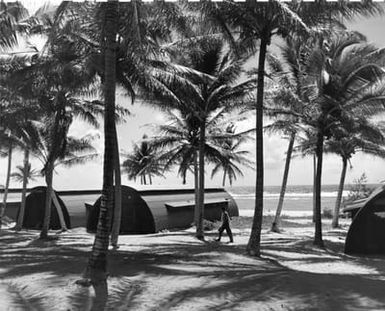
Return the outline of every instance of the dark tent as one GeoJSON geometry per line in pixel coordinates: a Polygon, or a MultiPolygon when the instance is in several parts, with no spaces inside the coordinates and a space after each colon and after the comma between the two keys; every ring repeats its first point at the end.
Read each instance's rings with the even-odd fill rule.
{"type": "MultiPolygon", "coordinates": [[[[39,230],[42,229],[45,211],[45,203],[46,187],[40,186],[32,189],[30,194],[26,197],[25,216],[24,214],[23,228],[30,229],[35,229],[39,230]]],[[[60,219],[56,208],[54,203],[52,200],[51,205],[51,215],[50,224],[49,228],[55,230],[61,229],[60,219]]],[[[67,228],[69,229],[71,228],[70,219],[67,209],[61,198],[55,193],[61,208],[67,228]]]]}
{"type": "Polygon", "coordinates": [[[364,201],[360,201],[361,206],[353,219],[346,238],[345,247],[345,253],[350,254],[385,254],[385,185],[378,188],[364,201]]]}
{"type": "MultiPolygon", "coordinates": [[[[145,190],[138,191],[128,186],[122,186],[122,216],[120,233],[124,234],[133,233],[154,233],[166,229],[183,228],[187,228],[193,223],[194,209],[195,204],[194,189],[167,189],[145,190]]],[[[238,208],[235,202],[229,194],[223,189],[205,189],[205,207],[204,218],[212,221],[219,220],[221,216],[221,207],[224,206],[228,209],[230,216],[239,216],[238,208]]],[[[92,205],[86,203],[87,225],[87,232],[96,232],[101,199],[100,198],[92,205]]]]}

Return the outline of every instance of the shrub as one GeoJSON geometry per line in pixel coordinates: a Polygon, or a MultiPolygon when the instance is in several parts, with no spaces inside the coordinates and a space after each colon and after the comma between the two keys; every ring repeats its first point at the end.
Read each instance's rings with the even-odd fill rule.
{"type": "Polygon", "coordinates": [[[333,210],[330,208],[324,208],[322,212],[322,217],[323,217],[327,219],[332,219],[333,217],[333,210]]]}
{"type": "Polygon", "coordinates": [[[345,205],[354,201],[360,199],[366,198],[373,192],[374,188],[368,187],[367,184],[367,178],[365,173],[363,173],[360,177],[360,178],[354,180],[347,197],[344,201],[344,205],[345,205]]]}

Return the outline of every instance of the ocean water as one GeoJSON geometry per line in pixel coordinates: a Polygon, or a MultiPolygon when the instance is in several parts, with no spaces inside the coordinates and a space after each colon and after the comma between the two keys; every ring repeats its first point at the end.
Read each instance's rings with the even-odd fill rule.
{"type": "MultiPolygon", "coordinates": [[[[312,215],[313,197],[313,186],[309,185],[289,185],[286,190],[282,214],[294,216],[312,215]]],[[[254,215],[255,194],[255,187],[251,186],[235,187],[226,187],[226,189],[232,196],[236,202],[241,216],[250,216],[254,215]]],[[[83,195],[81,196],[63,196],[62,198],[67,207],[71,212],[71,214],[79,214],[79,218],[84,212],[84,202],[94,203],[99,195],[83,195]]],[[[264,215],[274,214],[276,210],[278,202],[280,190],[280,186],[266,186],[264,193],[264,215]]],[[[338,185],[323,185],[321,195],[321,209],[333,209],[335,204],[338,189],[338,185]]],[[[9,193],[8,198],[8,202],[20,202],[20,193],[9,193]]],[[[347,197],[352,185],[346,185],[343,193],[343,197],[347,197]]],[[[366,186],[373,188],[379,186],[372,184],[366,186]]],[[[2,202],[2,194],[0,194],[0,199],[2,202]]]]}
{"type": "MultiPolygon", "coordinates": [[[[282,213],[283,214],[294,216],[295,215],[300,216],[305,215],[307,216],[312,214],[313,198],[313,185],[288,185],[286,189],[282,213]]],[[[232,196],[237,203],[241,216],[250,216],[254,215],[255,194],[255,187],[251,186],[246,186],[244,187],[228,187],[226,189],[232,196]]],[[[264,190],[264,215],[275,214],[280,194],[280,186],[266,186],[264,190]]],[[[321,192],[321,209],[334,209],[338,190],[338,185],[323,185],[321,192]]],[[[352,185],[345,185],[343,193],[343,198],[348,196],[352,185]]],[[[367,187],[375,188],[379,185],[371,184],[367,187]]]]}

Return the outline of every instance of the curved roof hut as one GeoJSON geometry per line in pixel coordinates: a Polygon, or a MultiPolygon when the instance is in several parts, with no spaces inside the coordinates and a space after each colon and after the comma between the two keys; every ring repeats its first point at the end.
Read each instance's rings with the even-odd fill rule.
{"type": "MultiPolygon", "coordinates": [[[[195,200],[194,189],[172,189],[144,190],[138,191],[133,188],[126,186],[122,186],[122,212],[120,234],[145,233],[154,233],[166,229],[183,228],[187,228],[193,223],[195,200]]],[[[239,214],[237,205],[231,196],[223,189],[205,189],[205,207],[204,218],[212,221],[220,219],[222,206],[226,207],[230,216],[238,216],[239,214]]],[[[100,197],[93,205],[86,203],[87,225],[87,231],[92,233],[96,231],[101,199],[100,197]]]]}
{"type": "MultiPolygon", "coordinates": [[[[23,228],[32,229],[36,229],[38,230],[42,229],[45,211],[45,203],[46,187],[42,186],[32,188],[30,194],[26,198],[25,213],[23,223],[23,228]]],[[[51,210],[50,229],[57,230],[62,228],[58,211],[58,205],[60,206],[60,210],[64,220],[67,228],[71,228],[70,218],[66,207],[62,199],[58,196],[56,192],[54,191],[55,196],[52,200],[51,205],[51,210]]]]}
{"type": "Polygon", "coordinates": [[[362,200],[359,202],[360,206],[358,211],[354,217],[351,224],[346,238],[345,247],[345,253],[352,254],[385,254],[385,184],[375,190],[366,200],[362,200]]]}

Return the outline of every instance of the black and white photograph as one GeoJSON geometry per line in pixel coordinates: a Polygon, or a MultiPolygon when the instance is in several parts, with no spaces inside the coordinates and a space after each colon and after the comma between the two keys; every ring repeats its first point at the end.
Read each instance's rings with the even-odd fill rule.
{"type": "Polygon", "coordinates": [[[136,311],[369,311],[385,311],[385,2],[369,0],[290,0],[124,0],[63,1],[59,0],[0,0],[0,310],[79,311],[129,310],[136,311]]]}

